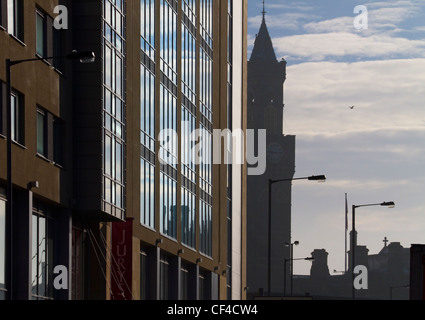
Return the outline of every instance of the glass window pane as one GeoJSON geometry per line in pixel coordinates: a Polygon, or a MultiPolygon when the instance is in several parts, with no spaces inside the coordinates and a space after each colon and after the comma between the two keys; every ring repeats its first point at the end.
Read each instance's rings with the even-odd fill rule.
{"type": "Polygon", "coordinates": [[[37,276],[38,272],[38,263],[37,265],[38,257],[38,233],[37,220],[37,216],[33,215],[32,218],[32,279],[31,277],[32,281],[31,283],[32,287],[32,294],[37,294],[37,288],[38,280],[37,276]]]}
{"type": "Polygon", "coordinates": [[[122,169],[123,165],[122,160],[122,148],[121,144],[117,143],[116,142],[116,147],[115,149],[116,153],[115,166],[116,170],[115,171],[116,176],[115,179],[119,182],[123,181],[122,180],[122,169]]]}
{"type": "Polygon", "coordinates": [[[146,195],[145,182],[146,177],[145,168],[145,160],[142,158],[140,162],[140,171],[141,169],[140,178],[140,214],[141,224],[146,225],[146,214],[147,216],[145,205],[145,199],[146,195]]]}
{"type": "Polygon", "coordinates": [[[45,156],[45,129],[45,116],[43,113],[37,112],[37,153],[41,155],[45,156]]]}
{"type": "Polygon", "coordinates": [[[105,82],[108,87],[112,87],[112,78],[111,74],[112,62],[112,51],[107,45],[105,48],[105,82]]]}
{"type": "Polygon", "coordinates": [[[44,58],[45,54],[44,50],[45,46],[45,36],[44,32],[45,28],[45,20],[44,15],[43,15],[39,12],[37,12],[36,17],[36,53],[44,58]]]}
{"type": "Polygon", "coordinates": [[[12,139],[13,141],[17,141],[16,127],[17,121],[16,122],[17,116],[17,97],[14,95],[12,95],[11,98],[11,123],[12,127],[11,131],[12,135],[12,139]]]}
{"type": "Polygon", "coordinates": [[[155,181],[155,171],[154,166],[150,165],[150,219],[150,226],[155,229],[155,187],[154,189],[155,181]]]}
{"type": "Polygon", "coordinates": [[[111,137],[107,136],[105,136],[105,168],[104,170],[106,175],[111,175],[111,146],[112,140],[111,142],[111,137]]]}
{"type": "Polygon", "coordinates": [[[42,296],[46,296],[46,290],[47,276],[46,278],[47,272],[47,261],[46,256],[47,252],[46,225],[46,219],[42,217],[39,217],[38,239],[38,274],[37,272],[38,280],[38,295],[42,296]]]}
{"type": "Polygon", "coordinates": [[[10,34],[14,34],[14,0],[7,0],[7,20],[8,24],[7,27],[8,31],[10,34]]]}

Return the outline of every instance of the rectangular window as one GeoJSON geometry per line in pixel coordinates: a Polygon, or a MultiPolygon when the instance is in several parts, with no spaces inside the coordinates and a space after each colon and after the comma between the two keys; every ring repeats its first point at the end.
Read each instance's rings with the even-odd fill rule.
{"type": "Polygon", "coordinates": [[[42,156],[58,165],[63,165],[63,124],[62,120],[56,117],[49,112],[37,106],[36,118],[37,128],[36,142],[37,140],[37,154],[42,156]]]}
{"type": "Polygon", "coordinates": [[[155,152],[155,78],[154,74],[150,72],[147,68],[142,65],[141,68],[141,144],[150,150],[150,151],[155,152]]]}
{"type": "Polygon", "coordinates": [[[47,157],[47,116],[43,110],[37,109],[37,153],[42,156],[47,157]]]}
{"type": "Polygon", "coordinates": [[[103,136],[104,142],[104,201],[118,209],[123,213],[125,206],[125,144],[125,125],[126,111],[125,94],[126,90],[125,85],[125,27],[125,7],[125,1],[118,1],[104,0],[103,22],[104,32],[103,37],[104,63],[103,67],[104,77],[103,81],[104,87],[104,104],[103,108],[104,124],[104,132],[103,136]]]}
{"type": "Polygon", "coordinates": [[[186,23],[182,23],[182,53],[181,64],[182,92],[185,96],[191,103],[196,104],[196,74],[197,70],[196,55],[196,38],[185,24],[186,23]]]}
{"type": "Polygon", "coordinates": [[[203,39],[206,43],[208,46],[212,48],[213,34],[213,0],[200,0],[200,17],[201,35],[203,39]]]}
{"type": "Polygon", "coordinates": [[[5,30],[7,27],[7,13],[8,15],[7,4],[8,6],[7,0],[0,0],[0,26],[4,28],[5,30]]]}
{"type": "Polygon", "coordinates": [[[186,265],[188,264],[182,262],[180,272],[180,299],[183,300],[188,300],[189,296],[189,277],[190,279],[189,265],[186,265]]]}
{"type": "Polygon", "coordinates": [[[213,121],[212,116],[212,101],[213,79],[213,62],[211,58],[207,52],[202,48],[200,50],[200,103],[201,113],[205,116],[207,120],[211,122],[213,121]]]}
{"type": "Polygon", "coordinates": [[[0,135],[2,135],[6,136],[7,134],[7,93],[6,84],[2,82],[0,82],[0,135]]]}
{"type": "Polygon", "coordinates": [[[32,279],[31,283],[33,300],[49,300],[53,299],[53,284],[54,252],[54,221],[41,214],[34,212],[32,218],[32,279]]]}
{"type": "Polygon", "coordinates": [[[160,37],[161,41],[160,46],[161,70],[167,78],[175,84],[177,80],[177,13],[177,9],[174,5],[175,1],[169,1],[174,3],[172,5],[166,0],[160,0],[160,11],[160,37]]]}
{"type": "Polygon", "coordinates": [[[181,165],[182,175],[192,182],[196,184],[196,160],[194,157],[194,153],[192,152],[195,146],[195,142],[193,140],[192,134],[196,129],[196,117],[186,108],[182,105],[181,124],[181,165]]]}
{"type": "Polygon", "coordinates": [[[172,93],[161,83],[160,92],[160,131],[165,134],[160,138],[162,138],[159,157],[162,162],[166,163],[174,168],[177,168],[178,158],[178,149],[177,140],[179,139],[174,139],[174,137],[167,137],[167,135],[173,132],[177,132],[177,100],[176,96],[172,93]]]}
{"type": "Polygon", "coordinates": [[[176,239],[177,235],[177,182],[166,174],[161,171],[160,178],[160,227],[161,227],[160,231],[161,233],[174,239],[176,239]]]}
{"type": "Polygon", "coordinates": [[[141,157],[141,164],[140,187],[140,211],[141,224],[150,228],[155,229],[155,168],[156,167],[141,157]]]}
{"type": "Polygon", "coordinates": [[[196,195],[183,187],[181,191],[181,217],[182,239],[182,243],[192,248],[196,248],[196,203],[196,195]]]}
{"type": "Polygon", "coordinates": [[[12,140],[22,145],[25,143],[24,136],[24,116],[25,118],[24,109],[24,100],[23,95],[16,92],[12,92],[11,101],[11,105],[12,127],[12,140]]]}
{"type": "Polygon", "coordinates": [[[208,256],[212,256],[212,207],[208,204],[202,200],[200,200],[199,222],[200,226],[200,252],[208,256]]]}
{"type": "Polygon", "coordinates": [[[5,300],[6,291],[5,270],[5,261],[6,257],[5,250],[6,249],[5,242],[6,236],[5,234],[6,230],[5,226],[6,222],[6,203],[4,200],[0,199],[0,300],[5,300]]]}
{"type": "MultiPolygon", "coordinates": [[[[3,19],[6,17],[7,22],[2,23],[3,27],[7,25],[7,29],[8,33],[12,35],[21,40],[23,40],[23,0],[7,0],[7,16],[2,12],[3,19]]],[[[1,9],[3,10],[4,5],[1,9]]]]}
{"type": "Polygon", "coordinates": [[[160,299],[158,300],[168,300],[169,298],[169,270],[170,266],[169,259],[165,255],[161,255],[160,260],[160,299]]]}
{"type": "Polygon", "coordinates": [[[46,14],[41,11],[37,9],[36,14],[36,54],[41,57],[46,57],[46,49],[47,51],[46,38],[47,27],[46,18],[46,14]]]}
{"type": "Polygon", "coordinates": [[[141,50],[149,57],[151,61],[155,61],[155,0],[141,0],[141,50]]]}
{"type": "Polygon", "coordinates": [[[205,270],[201,269],[199,271],[199,297],[200,301],[211,300],[211,273],[205,270]]]}

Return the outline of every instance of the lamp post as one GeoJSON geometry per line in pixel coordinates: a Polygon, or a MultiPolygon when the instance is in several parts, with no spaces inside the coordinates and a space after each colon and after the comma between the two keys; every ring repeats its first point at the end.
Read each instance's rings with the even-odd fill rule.
{"type": "Polygon", "coordinates": [[[30,58],[32,59],[14,60],[6,59],[6,85],[7,107],[7,145],[6,149],[7,167],[7,196],[6,209],[8,220],[8,228],[10,233],[9,240],[9,271],[10,301],[13,297],[13,260],[12,256],[13,248],[13,197],[12,168],[12,121],[11,98],[12,94],[11,83],[11,68],[12,66],[26,62],[56,59],[65,58],[71,60],[80,60],[80,63],[91,63],[95,61],[95,54],[92,52],[81,52],[73,51],[73,52],[64,56],[42,57],[30,58]]]}
{"type": "Polygon", "coordinates": [[[352,232],[351,249],[352,255],[351,253],[352,265],[352,297],[353,301],[355,298],[355,290],[356,290],[354,286],[355,275],[354,271],[355,267],[355,252],[357,244],[355,224],[355,211],[357,208],[364,207],[378,206],[382,206],[390,208],[394,208],[396,203],[392,202],[382,202],[384,203],[373,204],[357,205],[353,205],[352,208],[352,232]]]}
{"type": "Polygon", "coordinates": [[[271,296],[271,249],[272,245],[271,228],[271,199],[272,201],[271,193],[272,185],[279,182],[289,181],[302,180],[317,181],[322,182],[326,181],[326,176],[324,175],[317,175],[319,176],[314,176],[298,178],[290,178],[274,180],[275,179],[269,179],[268,184],[268,272],[268,296],[271,296]]]}
{"type": "Polygon", "coordinates": [[[293,259],[295,258],[288,259],[284,259],[284,296],[286,296],[286,268],[287,262],[291,261],[291,297],[293,294],[293,270],[292,272],[293,261],[305,260],[306,261],[314,261],[314,258],[312,257],[307,257],[305,258],[299,258],[293,259]]]}
{"type": "MultiPolygon", "coordinates": [[[[297,246],[299,245],[299,241],[295,241],[292,243],[285,242],[285,247],[289,247],[290,249],[290,258],[288,259],[284,259],[290,261],[290,265],[291,281],[291,297],[292,295],[292,287],[293,263],[293,249],[294,245],[297,246]]],[[[284,282],[285,289],[284,291],[284,295],[286,295],[286,261],[285,263],[284,282]]]]}

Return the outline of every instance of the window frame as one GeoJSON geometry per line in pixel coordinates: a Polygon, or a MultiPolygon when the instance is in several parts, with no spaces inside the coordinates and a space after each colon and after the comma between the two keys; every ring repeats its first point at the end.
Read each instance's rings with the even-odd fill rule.
{"type": "MultiPolygon", "coordinates": [[[[33,260],[36,256],[37,258],[36,262],[37,268],[35,274],[33,269],[31,276],[31,284],[36,278],[37,285],[31,288],[31,298],[34,300],[54,300],[55,296],[55,292],[53,284],[54,275],[53,273],[53,269],[55,265],[55,254],[56,232],[56,227],[55,220],[50,216],[48,207],[43,206],[37,207],[36,203],[32,210],[31,225],[34,226],[34,219],[36,219],[36,230],[32,230],[32,242],[36,238],[37,242],[36,249],[36,253],[34,253],[34,242],[31,246],[31,255],[33,260]],[[44,218],[44,232],[45,238],[44,242],[46,267],[43,275],[46,281],[40,281],[39,263],[40,247],[42,243],[39,239],[40,233],[40,220],[44,218]],[[39,285],[44,285],[44,295],[39,293],[39,285]],[[33,292],[35,287],[35,293],[33,292]]],[[[34,264],[32,260],[30,264],[34,264]]]]}
{"type": "Polygon", "coordinates": [[[48,117],[47,112],[39,107],[37,107],[36,112],[37,117],[36,118],[36,127],[37,125],[36,132],[36,142],[37,140],[36,147],[37,155],[41,156],[45,158],[48,158],[49,152],[48,144],[49,146],[48,139],[48,117]],[[43,138],[42,152],[39,152],[39,118],[40,114],[43,118],[43,131],[42,133],[43,135],[42,140],[43,138]]]}
{"type": "Polygon", "coordinates": [[[1,11],[0,15],[1,21],[1,25],[8,33],[10,35],[20,41],[24,41],[24,27],[23,4],[24,4],[23,0],[2,0],[1,7],[1,11]],[[12,2],[13,19],[11,23],[10,17],[9,6],[9,2],[12,2]]]}
{"type": "Polygon", "coordinates": [[[12,135],[12,141],[22,146],[25,146],[25,101],[24,95],[17,91],[12,88],[11,95],[11,115],[12,119],[11,123],[12,127],[11,129],[12,135]]]}
{"type": "Polygon", "coordinates": [[[44,11],[37,7],[36,10],[36,19],[35,23],[36,23],[35,29],[36,33],[36,55],[42,58],[46,57],[47,49],[47,15],[44,11]],[[39,28],[38,22],[39,22],[38,18],[41,17],[43,22],[42,26],[42,44],[43,48],[42,49],[42,53],[39,52],[39,42],[38,44],[39,38],[39,33],[38,26],[39,28]]]}

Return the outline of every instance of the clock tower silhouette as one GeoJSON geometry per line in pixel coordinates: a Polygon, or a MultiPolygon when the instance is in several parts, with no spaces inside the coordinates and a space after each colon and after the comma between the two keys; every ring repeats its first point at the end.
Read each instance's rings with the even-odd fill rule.
{"type": "MultiPolygon", "coordinates": [[[[248,293],[250,297],[258,296],[260,292],[267,293],[268,287],[268,183],[269,179],[292,179],[295,172],[295,136],[285,135],[283,125],[284,101],[284,85],[286,78],[286,69],[287,63],[283,58],[281,62],[277,60],[270,35],[266,25],[265,10],[263,10],[263,17],[260,29],[256,37],[255,42],[248,65],[248,129],[267,129],[267,170],[262,176],[248,176],[247,217],[247,279],[248,293]]],[[[284,267],[285,259],[290,259],[289,247],[285,247],[285,243],[291,243],[291,189],[292,183],[290,181],[273,184],[271,195],[272,226],[271,233],[271,295],[283,295],[284,291],[289,292],[290,284],[290,264],[284,267]]]]}

